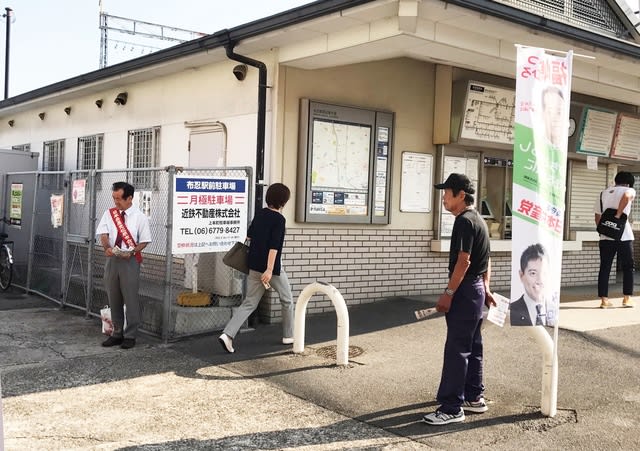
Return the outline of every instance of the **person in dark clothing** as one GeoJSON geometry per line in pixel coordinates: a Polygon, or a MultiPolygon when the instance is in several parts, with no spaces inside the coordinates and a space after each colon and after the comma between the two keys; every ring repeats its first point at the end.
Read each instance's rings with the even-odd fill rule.
{"type": "MultiPolygon", "coordinates": [[[[628,220],[620,240],[615,240],[604,235],[600,235],[599,247],[600,255],[600,266],[598,276],[598,296],[601,300],[600,308],[604,309],[613,307],[613,303],[609,299],[609,278],[613,262],[616,255],[623,274],[623,296],[622,307],[633,307],[634,303],[632,299],[634,284],[634,266],[633,247],[634,233],[628,220]]],[[[634,187],[635,179],[633,173],[622,171],[617,173],[614,180],[615,186],[602,190],[594,205],[596,227],[600,220],[602,213],[609,208],[617,209],[615,217],[619,218],[623,215],[630,216],[632,207],[636,194],[634,187]]]]}
{"type": "Polygon", "coordinates": [[[230,353],[234,353],[233,340],[241,326],[256,309],[266,289],[272,287],[278,292],[282,309],[283,344],[293,344],[293,324],[294,304],[290,284],[281,262],[281,257],[285,234],[285,217],[280,213],[290,198],[290,189],[282,183],[274,183],[268,189],[266,195],[267,207],[258,212],[253,219],[248,231],[248,239],[250,240],[248,262],[250,271],[247,280],[247,293],[245,299],[235,312],[218,339],[224,350],[230,353]]]}
{"type": "Polygon", "coordinates": [[[483,348],[481,331],[483,312],[483,305],[496,305],[489,288],[491,267],[489,235],[486,224],[480,215],[473,207],[475,190],[470,181],[464,174],[451,173],[444,183],[433,185],[438,189],[443,189],[443,207],[455,216],[450,244],[449,261],[449,281],[436,306],[436,311],[446,312],[447,333],[442,374],[437,396],[440,407],[434,412],[424,416],[423,421],[430,425],[442,425],[465,421],[465,411],[482,413],[488,410],[483,395],[483,348]]]}

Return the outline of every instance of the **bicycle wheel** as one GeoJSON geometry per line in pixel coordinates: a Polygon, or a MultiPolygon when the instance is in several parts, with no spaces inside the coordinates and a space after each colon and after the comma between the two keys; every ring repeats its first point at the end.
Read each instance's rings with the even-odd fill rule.
{"type": "Polygon", "coordinates": [[[12,264],[10,260],[10,255],[5,244],[0,247],[0,289],[3,291],[7,290],[10,287],[12,279],[12,264]]]}

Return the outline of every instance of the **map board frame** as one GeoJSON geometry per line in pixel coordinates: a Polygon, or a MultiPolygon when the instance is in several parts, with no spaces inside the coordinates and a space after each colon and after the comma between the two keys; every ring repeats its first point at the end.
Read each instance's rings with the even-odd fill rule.
{"type": "Polygon", "coordinates": [[[296,222],[382,224],[389,224],[393,132],[394,114],[390,112],[330,104],[301,98],[296,207],[296,222]]]}

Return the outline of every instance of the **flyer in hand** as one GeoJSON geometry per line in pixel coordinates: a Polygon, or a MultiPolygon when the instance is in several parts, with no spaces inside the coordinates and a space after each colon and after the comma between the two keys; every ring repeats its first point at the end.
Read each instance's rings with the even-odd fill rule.
{"type": "Polygon", "coordinates": [[[126,251],[116,246],[115,245],[112,249],[113,254],[118,257],[125,257],[130,256],[133,252],[129,250],[126,251]]]}
{"type": "Polygon", "coordinates": [[[414,314],[417,320],[422,320],[432,316],[438,313],[435,307],[424,309],[414,311],[414,314]]]}
{"type": "Polygon", "coordinates": [[[510,303],[509,299],[499,294],[494,292],[493,297],[496,303],[496,306],[490,306],[488,314],[487,319],[498,326],[503,327],[509,308],[510,303]]]}

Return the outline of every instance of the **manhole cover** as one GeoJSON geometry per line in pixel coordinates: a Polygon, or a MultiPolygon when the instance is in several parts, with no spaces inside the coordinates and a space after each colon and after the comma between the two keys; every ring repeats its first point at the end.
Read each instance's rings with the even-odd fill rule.
{"type": "MultiPolygon", "coordinates": [[[[337,346],[333,345],[334,346],[328,346],[322,347],[316,350],[316,354],[322,357],[333,360],[337,360],[337,346]]],[[[355,346],[348,346],[348,358],[356,357],[364,353],[364,351],[361,347],[355,346]]]]}

